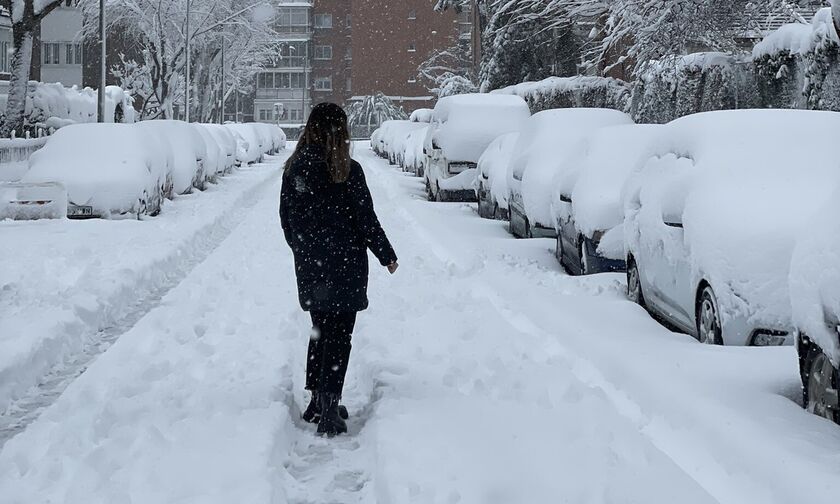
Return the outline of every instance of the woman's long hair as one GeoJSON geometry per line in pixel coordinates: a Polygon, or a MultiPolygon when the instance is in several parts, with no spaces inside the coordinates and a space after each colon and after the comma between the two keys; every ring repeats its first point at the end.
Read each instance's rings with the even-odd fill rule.
{"type": "Polygon", "coordinates": [[[299,140],[295,151],[286,164],[287,173],[289,168],[307,147],[314,146],[323,149],[331,180],[336,183],[344,182],[348,179],[351,167],[350,136],[346,112],[339,106],[332,103],[320,103],[313,108],[299,140]]]}

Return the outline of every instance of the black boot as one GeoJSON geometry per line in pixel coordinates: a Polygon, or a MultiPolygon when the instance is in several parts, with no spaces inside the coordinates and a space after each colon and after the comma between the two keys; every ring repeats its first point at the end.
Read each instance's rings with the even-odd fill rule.
{"type": "Polygon", "coordinates": [[[311,394],[311,399],[309,404],[306,409],[302,414],[301,417],[305,422],[315,424],[319,423],[320,419],[321,409],[319,398],[318,390],[313,390],[311,394]]]}
{"type": "Polygon", "coordinates": [[[321,407],[321,414],[318,426],[317,433],[323,435],[332,436],[347,432],[347,426],[345,421],[341,417],[339,413],[339,398],[338,394],[325,392],[319,394],[319,398],[321,407]]]}

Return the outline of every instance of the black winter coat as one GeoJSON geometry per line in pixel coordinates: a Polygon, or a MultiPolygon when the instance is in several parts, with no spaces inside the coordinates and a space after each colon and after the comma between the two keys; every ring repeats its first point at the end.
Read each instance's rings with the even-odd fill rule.
{"type": "Polygon", "coordinates": [[[304,311],[353,312],[365,310],[368,306],[367,290],[369,270],[367,250],[371,250],[384,267],[396,261],[397,257],[378,220],[364,173],[359,163],[353,160],[348,180],[343,183],[333,183],[330,178],[323,148],[306,145],[284,175],[281,193],[280,217],[286,240],[294,254],[299,300],[304,311]]]}

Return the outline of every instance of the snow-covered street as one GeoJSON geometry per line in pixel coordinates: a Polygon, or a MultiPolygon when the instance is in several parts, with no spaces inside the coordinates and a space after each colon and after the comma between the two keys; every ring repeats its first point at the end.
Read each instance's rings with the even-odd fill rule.
{"type": "Polygon", "coordinates": [[[556,263],[553,240],[513,240],[503,222],[478,219],[476,204],[426,202],[423,180],[400,172],[358,142],[354,155],[364,166],[378,212],[400,258],[401,269],[392,277],[372,260],[369,310],[359,315],[344,400],[351,414],[349,435],[323,439],[298,418],[305,403],[304,368],[310,321],[298,305],[293,263],[277,217],[282,156],[237,173],[202,195],[175,200],[160,217],[137,221],[3,223],[0,250],[11,266],[0,280],[0,333],[9,352],[0,356],[0,504],[65,503],[442,503],[624,503],[745,504],[834,503],[840,493],[840,429],[803,410],[794,347],[718,347],[667,330],[625,297],[624,274],[567,277],[556,263]]]}

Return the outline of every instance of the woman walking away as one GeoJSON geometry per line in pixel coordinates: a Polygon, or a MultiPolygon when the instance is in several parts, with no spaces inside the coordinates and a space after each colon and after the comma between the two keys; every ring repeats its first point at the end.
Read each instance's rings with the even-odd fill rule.
{"type": "Polygon", "coordinates": [[[294,153],[286,164],[281,193],[280,217],[286,240],[294,254],[299,299],[302,309],[310,313],[314,330],[309,344],[305,387],[312,394],[310,403],[301,417],[309,423],[318,423],[318,433],[330,436],[346,432],[346,410],[339,407],[351,349],[351,340],[357,313],[368,308],[367,290],[369,269],[367,250],[371,250],[381,264],[392,274],[398,269],[397,257],[378,220],[362,168],[350,155],[350,136],[345,112],[336,104],[324,103],[314,107],[294,153]]]}

